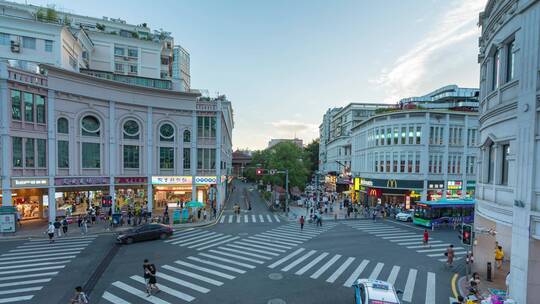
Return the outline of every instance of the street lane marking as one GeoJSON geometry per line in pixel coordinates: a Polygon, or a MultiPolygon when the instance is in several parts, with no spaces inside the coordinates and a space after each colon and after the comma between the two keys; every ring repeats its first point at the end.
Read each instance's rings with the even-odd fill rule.
{"type": "Polygon", "coordinates": [[[174,263],[187,267],[204,272],[218,276],[227,279],[231,279],[229,280],[235,279],[235,276],[231,275],[221,272],[207,268],[179,260],[174,263]]]}
{"type": "Polygon", "coordinates": [[[85,246],[89,245],[92,241],[84,241],[86,242],[66,243],[68,244],[53,243],[42,245],[22,245],[15,248],[20,249],[29,249],[31,248],[36,249],[57,248],[68,248],[78,246],[85,246]]]}
{"type": "Polygon", "coordinates": [[[302,275],[303,274],[314,266],[329,254],[330,253],[325,252],[323,253],[314,259],[309,263],[303,267],[294,274],[298,275],[302,275]]]}
{"type": "Polygon", "coordinates": [[[271,215],[266,214],[268,215],[266,215],[269,222],[272,223],[273,222],[270,216],[271,215]]]}
{"type": "Polygon", "coordinates": [[[318,270],[313,274],[309,278],[316,279],[321,275],[332,265],[342,256],[338,254],[336,255],[335,255],[326,263],[318,270]]]}
{"type": "MultiPolygon", "coordinates": [[[[273,258],[265,256],[264,256],[257,254],[247,252],[234,249],[220,246],[218,249],[229,251],[238,254],[246,255],[267,260],[271,260],[273,258]]],[[[236,255],[237,257],[239,256],[237,255],[236,255]]]]}
{"type": "Polygon", "coordinates": [[[391,271],[387,280],[387,282],[392,283],[390,284],[394,285],[398,275],[400,268],[400,266],[393,266],[392,270],[391,271]]]}
{"type": "Polygon", "coordinates": [[[283,229],[277,228],[279,229],[273,229],[272,232],[283,233],[285,233],[291,235],[305,237],[314,237],[319,235],[321,233],[317,232],[310,232],[306,230],[302,231],[301,232],[299,227],[295,227],[295,229],[294,230],[290,229],[283,229]]]}
{"type": "Polygon", "coordinates": [[[122,282],[118,281],[112,283],[112,285],[116,287],[134,295],[142,299],[152,303],[159,304],[170,304],[170,303],[154,296],[147,296],[147,293],[133,287],[122,282]]]}
{"type": "MultiPolygon", "coordinates": [[[[181,292],[180,292],[162,284],[156,284],[158,288],[162,291],[166,293],[174,296],[180,299],[190,302],[196,298],[192,296],[181,292]]],[[[132,279],[138,282],[146,285],[144,278],[136,275],[129,277],[132,279]]],[[[155,274],[159,276],[159,273],[155,274]]]]}
{"type": "Polygon", "coordinates": [[[228,247],[231,247],[246,250],[254,252],[262,253],[263,254],[275,256],[279,256],[279,254],[277,253],[270,252],[253,248],[250,248],[243,246],[232,244],[227,244],[228,247]]]}
{"type": "Polygon", "coordinates": [[[228,223],[232,223],[233,219],[233,215],[229,215],[229,218],[228,223]]]}
{"type": "Polygon", "coordinates": [[[384,265],[384,263],[380,263],[380,261],[373,270],[369,277],[370,280],[376,280],[381,272],[384,265]]]}
{"type": "MultiPolygon", "coordinates": [[[[412,241],[411,243],[411,241],[400,243],[397,244],[400,245],[409,245],[422,244],[422,240],[418,240],[420,241],[412,241]]],[[[429,241],[430,244],[437,243],[442,243],[442,241],[436,240],[432,240],[434,241],[429,241]]]]}
{"type": "Polygon", "coordinates": [[[278,216],[277,215],[273,215],[275,219],[277,222],[281,222],[278,216]]]}
{"type": "Polygon", "coordinates": [[[31,272],[44,270],[48,270],[65,268],[65,265],[60,265],[62,266],[55,266],[47,267],[35,268],[20,270],[21,269],[17,270],[5,271],[0,272],[0,275],[16,273],[31,272]]]}
{"type": "Polygon", "coordinates": [[[440,244],[430,244],[427,246],[423,244],[421,245],[411,246],[407,246],[407,248],[411,249],[424,248],[428,248],[428,246],[435,247],[446,247],[450,245],[450,243],[444,243],[440,244]]]}
{"type": "MultiPolygon", "coordinates": [[[[181,285],[199,292],[204,293],[208,293],[210,290],[204,287],[185,281],[169,275],[165,274],[161,272],[156,272],[156,276],[174,283],[180,285],[181,285]]],[[[143,283],[145,281],[144,280],[141,276],[140,278],[143,279],[143,283]]]]}
{"type": "Polygon", "coordinates": [[[200,246],[206,245],[210,243],[222,240],[225,238],[230,238],[230,236],[229,235],[225,235],[220,233],[209,238],[201,240],[196,242],[192,242],[188,244],[184,244],[184,246],[187,245],[191,245],[186,248],[194,248],[200,246]]]}
{"type": "MultiPolygon", "coordinates": [[[[182,241],[178,243],[181,246],[191,245],[196,243],[201,242],[215,238],[223,235],[224,234],[212,232],[205,235],[198,236],[185,240],[182,241]]],[[[172,243],[175,244],[177,243],[172,243]]]]}
{"type": "Polygon", "coordinates": [[[402,299],[404,301],[411,302],[415,284],[417,274],[417,270],[415,269],[410,269],[408,275],[403,294],[402,299]]]}
{"type": "MultiPolygon", "coordinates": [[[[88,246],[80,247],[82,245],[76,245],[74,246],[68,246],[60,248],[53,248],[52,250],[46,249],[48,253],[57,252],[63,252],[67,250],[83,250],[88,246]]],[[[2,254],[2,256],[16,255],[20,255],[24,252],[41,251],[45,249],[33,248],[31,249],[15,249],[8,251],[11,253],[2,254]]]]}
{"type": "Polygon", "coordinates": [[[236,268],[223,265],[219,263],[216,263],[211,261],[205,260],[198,258],[190,256],[186,258],[188,259],[199,262],[205,264],[213,266],[227,270],[233,272],[237,273],[244,274],[246,271],[236,268]]]}
{"type": "Polygon", "coordinates": [[[242,216],[238,215],[236,217],[236,223],[240,223],[241,221],[241,217],[242,216]]]}
{"type": "Polygon", "coordinates": [[[244,215],[244,221],[245,223],[249,223],[249,219],[248,215],[244,215]]]}
{"type": "Polygon", "coordinates": [[[224,223],[225,219],[225,216],[222,216],[220,220],[220,223],[224,223]]]}
{"type": "MultiPolygon", "coordinates": [[[[57,236],[54,240],[55,240],[55,243],[64,243],[77,241],[84,240],[89,240],[89,239],[93,240],[97,238],[97,235],[87,235],[89,236],[71,237],[62,237],[58,238],[57,236]]],[[[29,240],[29,242],[34,243],[42,243],[49,242],[49,240],[47,239],[43,239],[39,240],[29,240]]]]}
{"type": "Polygon", "coordinates": [[[316,250],[312,250],[310,251],[301,257],[297,259],[288,265],[281,269],[283,271],[288,271],[302,262],[314,254],[315,254],[316,250]]]}
{"type": "Polygon", "coordinates": [[[205,253],[199,253],[200,256],[203,256],[207,258],[213,259],[227,263],[236,265],[244,267],[250,269],[254,269],[257,267],[255,266],[250,264],[234,261],[230,259],[226,258],[222,258],[217,256],[210,255],[205,253]]]}
{"type": "Polygon", "coordinates": [[[364,259],[359,265],[353,272],[344,284],[344,286],[349,287],[351,287],[360,275],[364,270],[369,263],[370,261],[364,259]]]}
{"type": "Polygon", "coordinates": [[[388,239],[386,240],[395,239],[400,239],[412,237],[419,237],[421,236],[415,233],[408,233],[406,234],[398,234],[390,236],[385,236],[381,238],[384,239],[388,239]]]}
{"type": "Polygon", "coordinates": [[[6,277],[0,277],[0,281],[10,280],[19,279],[36,277],[45,276],[53,276],[59,273],[57,272],[45,272],[47,273],[42,273],[25,275],[21,275],[6,277]]]}
{"type": "MultiPolygon", "coordinates": [[[[426,256],[431,257],[439,257],[444,256],[444,253],[439,253],[437,254],[429,254],[426,256]]],[[[459,252],[455,252],[454,255],[461,255],[466,254],[466,251],[457,251],[459,252]]]]}
{"type": "MultiPolygon", "coordinates": [[[[416,237],[410,236],[412,237],[406,237],[399,239],[392,239],[388,241],[395,242],[403,242],[416,240],[418,241],[422,241],[423,239],[423,237],[421,236],[414,236],[416,237]]],[[[428,239],[431,240],[431,239],[432,238],[428,239]]]]}
{"type": "Polygon", "coordinates": [[[195,236],[191,235],[185,238],[179,238],[175,240],[175,241],[171,243],[175,245],[182,243],[183,242],[188,242],[192,240],[195,240],[201,237],[205,237],[210,236],[216,234],[215,232],[209,232],[205,231],[204,233],[199,234],[195,236]]]}
{"type": "Polygon", "coordinates": [[[240,238],[241,237],[235,236],[237,237],[232,237],[218,242],[212,243],[208,245],[201,247],[197,248],[198,251],[202,250],[217,246],[227,243],[240,238]]]}
{"type": "Polygon", "coordinates": [[[252,222],[256,223],[256,217],[253,213],[251,216],[252,218],[252,222]]]}
{"type": "Polygon", "coordinates": [[[212,279],[192,272],[188,271],[184,269],[180,269],[169,265],[165,265],[161,267],[163,268],[173,272],[193,278],[216,286],[222,286],[223,282],[212,279]]]}
{"type": "Polygon", "coordinates": [[[15,282],[5,283],[0,284],[0,288],[13,286],[24,285],[33,284],[50,282],[53,279],[49,278],[44,279],[31,280],[23,281],[19,281],[15,282]]]}
{"type": "Polygon", "coordinates": [[[0,258],[0,261],[8,261],[25,259],[36,258],[48,257],[55,256],[63,256],[66,258],[75,257],[73,256],[66,256],[69,255],[76,254],[80,253],[80,251],[76,251],[74,252],[54,253],[50,254],[28,255],[25,256],[23,255],[15,257],[0,258]]]}
{"type": "Polygon", "coordinates": [[[17,297],[5,298],[0,299],[0,303],[7,303],[23,301],[29,300],[33,298],[33,295],[28,295],[30,296],[21,296],[17,297]]]}
{"type": "Polygon", "coordinates": [[[33,291],[37,291],[42,289],[43,287],[44,286],[39,286],[37,287],[32,287],[16,289],[8,290],[4,291],[0,291],[0,295],[10,294],[15,293],[19,293],[33,291]]]}
{"type": "Polygon", "coordinates": [[[274,248],[270,248],[266,246],[257,245],[248,243],[241,241],[236,241],[233,243],[250,247],[259,248],[267,250],[279,252],[284,253],[287,251],[285,250],[274,248]]]}
{"type": "Polygon", "coordinates": [[[266,246],[271,246],[284,249],[291,249],[294,247],[281,245],[270,243],[271,242],[266,242],[254,240],[247,238],[249,239],[244,239],[241,241],[248,242],[257,244],[268,245],[266,246]]]}
{"type": "MultiPolygon", "coordinates": [[[[420,253],[433,252],[442,251],[446,251],[446,248],[436,248],[432,249],[418,250],[415,251],[420,253]]],[[[461,247],[454,247],[454,250],[462,250],[465,248],[461,247]]]]}
{"type": "Polygon", "coordinates": [[[264,261],[262,261],[246,257],[240,256],[238,254],[234,254],[220,251],[216,250],[209,250],[209,252],[215,253],[221,255],[228,256],[233,258],[247,261],[260,264],[264,264],[264,261]]]}
{"type": "Polygon", "coordinates": [[[260,222],[264,222],[264,219],[262,215],[260,214],[259,213],[259,218],[260,222]]]}
{"type": "Polygon", "coordinates": [[[131,304],[131,303],[124,300],[106,291],[105,291],[101,298],[103,298],[108,301],[115,304],[131,304]]]}
{"type": "MultiPolygon", "coordinates": [[[[70,262],[70,260],[64,260],[66,261],[52,262],[47,262],[31,264],[18,265],[14,266],[10,266],[0,267],[0,270],[5,269],[25,268],[31,268],[35,266],[41,266],[52,265],[65,264],[70,262]]],[[[0,274],[4,273],[5,272],[0,272],[0,274]]],[[[28,271],[32,271],[30,270],[25,270],[28,271]]]]}
{"type": "Polygon", "coordinates": [[[0,265],[5,265],[16,264],[32,262],[38,262],[54,260],[59,260],[68,258],[71,259],[77,257],[74,255],[72,256],[63,256],[59,257],[43,258],[33,259],[25,260],[21,260],[4,262],[0,262],[0,265]]]}
{"type": "Polygon", "coordinates": [[[287,241],[281,241],[281,239],[275,237],[271,237],[265,236],[255,235],[257,236],[251,236],[247,238],[257,240],[274,243],[276,244],[280,244],[292,246],[296,246],[299,244],[304,243],[301,241],[291,241],[293,240],[287,241]]]}
{"type": "Polygon", "coordinates": [[[304,242],[310,239],[311,238],[304,238],[289,236],[283,234],[277,233],[273,233],[263,232],[265,233],[261,233],[261,235],[276,236],[289,240],[300,240],[304,242]]]}
{"type": "Polygon", "coordinates": [[[435,290],[436,286],[435,277],[435,273],[429,272],[428,271],[427,277],[426,296],[425,300],[425,304],[435,304],[435,290]]]}
{"type": "Polygon", "coordinates": [[[192,238],[196,236],[204,235],[208,233],[207,231],[195,231],[185,234],[180,234],[178,235],[174,234],[170,239],[166,240],[165,239],[165,243],[168,243],[180,240],[184,240],[190,238],[192,238]]]}
{"type": "Polygon", "coordinates": [[[268,266],[268,267],[273,269],[274,268],[280,265],[293,257],[298,254],[305,250],[304,248],[299,248],[299,249],[284,257],[268,266]]]}
{"type": "Polygon", "coordinates": [[[326,280],[326,282],[333,283],[345,270],[355,259],[354,257],[350,257],[326,280]]]}

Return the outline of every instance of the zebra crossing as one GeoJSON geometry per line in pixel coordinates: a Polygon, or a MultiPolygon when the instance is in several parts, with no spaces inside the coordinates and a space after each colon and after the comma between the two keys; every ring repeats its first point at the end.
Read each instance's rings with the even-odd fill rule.
{"type": "MultiPolygon", "coordinates": [[[[210,244],[196,248],[202,251],[167,264],[158,266],[157,276],[161,292],[148,297],[145,290],[144,278],[138,275],[133,275],[122,281],[114,281],[111,285],[102,295],[102,303],[117,303],[124,304],[141,302],[141,299],[147,302],[162,304],[185,302],[191,302],[200,297],[246,273],[283,256],[301,244],[332,228],[336,225],[332,223],[321,228],[313,227],[306,227],[301,232],[297,224],[286,224],[267,231],[246,237],[233,239],[229,241],[209,247],[204,251],[200,248],[209,246],[210,244]],[[281,237],[286,234],[287,238],[281,237]]],[[[201,230],[191,229],[180,232],[175,240],[169,238],[170,243],[181,242],[187,247],[196,245],[187,240],[195,239],[200,235],[212,236],[216,234],[201,234],[201,230]]]]}
{"type": "Polygon", "coordinates": [[[238,239],[241,237],[226,234],[209,231],[199,230],[193,228],[182,230],[183,231],[176,232],[168,239],[164,241],[164,242],[179,246],[184,247],[191,249],[195,249],[200,251],[224,244],[238,239]]]}
{"type": "Polygon", "coordinates": [[[393,284],[395,288],[403,290],[402,301],[411,303],[414,299],[415,303],[420,300],[413,297],[415,291],[425,295],[425,299],[421,302],[428,304],[432,304],[436,303],[436,274],[432,272],[419,273],[417,269],[412,268],[408,269],[404,269],[397,265],[386,266],[385,263],[372,261],[354,257],[345,257],[341,255],[314,250],[308,250],[301,247],[293,252],[269,265],[268,268],[274,269],[278,269],[283,272],[290,272],[296,275],[301,276],[305,275],[312,279],[320,279],[331,284],[340,284],[345,287],[351,287],[358,278],[368,278],[372,280],[381,280],[389,282],[393,284]],[[418,279],[426,281],[425,292],[417,283],[418,279]]]}
{"type": "Polygon", "coordinates": [[[68,263],[83,251],[89,245],[96,239],[97,235],[88,235],[90,236],[72,237],[65,237],[56,239],[54,243],[49,243],[49,240],[30,240],[5,253],[0,255],[0,303],[6,303],[30,301],[34,298],[35,294],[44,288],[44,285],[50,282],[65,268],[68,263]]]}
{"type": "Polygon", "coordinates": [[[239,214],[241,215],[224,214],[219,221],[219,224],[229,224],[252,223],[281,223],[282,219],[280,219],[280,216],[273,214],[239,214]]]}
{"type": "MultiPolygon", "coordinates": [[[[439,261],[446,262],[447,260],[445,256],[446,248],[452,243],[446,243],[440,240],[437,240],[431,237],[429,239],[429,246],[423,245],[423,232],[419,230],[417,231],[413,231],[409,229],[405,229],[392,225],[381,223],[380,222],[374,223],[365,221],[361,223],[355,222],[346,223],[347,226],[362,231],[398,245],[414,250],[418,253],[423,254],[431,258],[435,258],[439,261]]],[[[465,256],[467,252],[465,248],[460,246],[454,246],[455,256],[455,260],[459,260],[465,256]]]]}

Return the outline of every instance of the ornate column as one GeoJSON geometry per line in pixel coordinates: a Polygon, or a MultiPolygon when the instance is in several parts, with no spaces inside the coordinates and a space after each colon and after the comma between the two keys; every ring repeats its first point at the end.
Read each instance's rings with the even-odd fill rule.
{"type": "Polygon", "coordinates": [[[47,166],[48,172],[49,185],[48,189],[49,221],[54,222],[56,215],[56,208],[57,210],[55,195],[55,180],[57,164],[56,141],[56,127],[55,104],[55,90],[49,90],[48,93],[46,108],[47,110],[47,129],[48,135],[47,140],[48,156],[47,154],[48,162],[47,166]]]}
{"type": "Polygon", "coordinates": [[[146,150],[147,158],[146,162],[147,178],[147,210],[151,213],[153,210],[153,193],[152,176],[154,172],[154,164],[157,162],[154,158],[154,148],[153,141],[154,141],[153,137],[154,133],[153,120],[153,109],[150,105],[147,109],[147,123],[146,128],[147,134],[146,138],[147,138],[146,150]]]}
{"type": "Polygon", "coordinates": [[[1,166],[2,184],[2,192],[3,196],[2,203],[3,206],[12,206],[10,181],[11,177],[11,138],[9,133],[10,129],[10,121],[9,114],[11,111],[5,109],[11,109],[10,104],[10,96],[7,82],[8,74],[6,64],[0,64],[0,108],[5,110],[0,111],[0,115],[1,125],[0,123],[2,158],[1,166]]]}

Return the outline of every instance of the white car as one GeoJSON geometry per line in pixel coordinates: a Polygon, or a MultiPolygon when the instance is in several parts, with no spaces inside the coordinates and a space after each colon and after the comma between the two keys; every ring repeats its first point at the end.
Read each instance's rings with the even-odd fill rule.
{"type": "Polygon", "coordinates": [[[393,285],[387,282],[376,280],[362,279],[358,279],[353,285],[355,293],[355,304],[369,304],[373,303],[388,304],[400,304],[397,294],[402,292],[400,290],[396,291],[393,286],[393,285]]]}
{"type": "Polygon", "coordinates": [[[408,222],[412,222],[412,211],[402,211],[396,215],[396,220],[408,222]]]}

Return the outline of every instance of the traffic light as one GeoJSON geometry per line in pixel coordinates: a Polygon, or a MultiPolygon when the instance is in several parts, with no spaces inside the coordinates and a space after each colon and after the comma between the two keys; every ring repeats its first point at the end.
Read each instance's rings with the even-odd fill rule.
{"type": "Polygon", "coordinates": [[[256,175],[260,176],[264,174],[264,169],[258,168],[256,170],[256,175]]]}
{"type": "Polygon", "coordinates": [[[467,224],[463,224],[461,233],[462,235],[461,240],[462,238],[462,243],[465,245],[472,245],[473,232],[472,231],[472,226],[467,224]]]}

